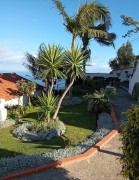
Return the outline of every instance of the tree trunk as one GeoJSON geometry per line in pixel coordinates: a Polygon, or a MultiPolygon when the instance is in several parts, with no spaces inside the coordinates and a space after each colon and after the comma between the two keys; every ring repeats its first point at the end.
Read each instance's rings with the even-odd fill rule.
{"type": "Polygon", "coordinates": [[[58,103],[57,107],[53,116],[53,119],[56,120],[60,107],[63,100],[65,96],[72,86],[74,82],[74,78],[71,78],[70,84],[68,86],[61,97],[58,103]]]}
{"type": "Polygon", "coordinates": [[[48,79],[46,79],[45,82],[46,94],[48,92],[48,88],[49,84],[48,83],[48,79]]]}
{"type": "Polygon", "coordinates": [[[50,92],[51,95],[53,90],[54,84],[54,79],[52,77],[52,80],[49,92],[50,92]]]}
{"type": "Polygon", "coordinates": [[[74,48],[76,44],[76,35],[73,34],[72,41],[71,49],[72,48],[74,48]]]}
{"type": "MultiPolygon", "coordinates": [[[[74,48],[76,44],[76,35],[73,34],[72,41],[71,49],[72,48],[74,48]]],[[[72,88],[73,90],[72,86],[69,91],[69,98],[72,99],[72,88]]],[[[70,78],[70,84],[72,80],[70,78]]]]}

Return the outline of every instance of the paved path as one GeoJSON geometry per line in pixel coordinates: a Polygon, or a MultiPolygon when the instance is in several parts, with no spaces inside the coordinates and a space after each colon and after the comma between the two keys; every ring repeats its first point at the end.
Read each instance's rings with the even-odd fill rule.
{"type": "MultiPolygon", "coordinates": [[[[42,173],[35,174],[31,176],[20,178],[20,180],[124,180],[124,178],[120,175],[121,167],[119,160],[119,158],[122,152],[120,148],[121,146],[121,142],[119,141],[119,137],[120,135],[118,134],[106,144],[105,145],[100,151],[93,155],[90,159],[64,166],[64,167],[47,171],[42,173]]],[[[125,117],[120,114],[130,108],[132,104],[136,103],[129,94],[125,91],[121,89],[119,89],[117,98],[115,100],[113,104],[118,118],[119,124],[125,117]]]]}

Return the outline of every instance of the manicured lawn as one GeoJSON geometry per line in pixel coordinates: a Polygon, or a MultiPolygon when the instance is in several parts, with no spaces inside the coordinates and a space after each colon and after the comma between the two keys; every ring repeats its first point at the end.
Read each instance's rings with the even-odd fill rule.
{"type": "MultiPolygon", "coordinates": [[[[63,148],[70,145],[75,145],[82,141],[92,134],[96,129],[96,119],[94,114],[89,112],[87,112],[87,107],[85,103],[71,107],[62,107],[60,111],[59,116],[60,120],[64,122],[66,125],[66,132],[63,137],[61,137],[53,139],[47,141],[37,142],[24,142],[17,139],[12,136],[11,131],[14,128],[12,127],[5,129],[1,129],[0,132],[0,157],[4,157],[13,156],[20,154],[24,154],[28,155],[35,154],[39,154],[43,153],[47,151],[50,151],[54,149],[63,148]]],[[[38,117],[38,113],[36,112],[40,112],[40,108],[38,107],[34,107],[36,108],[32,108],[32,110],[24,116],[23,120],[26,122],[33,121],[38,117]]]]}

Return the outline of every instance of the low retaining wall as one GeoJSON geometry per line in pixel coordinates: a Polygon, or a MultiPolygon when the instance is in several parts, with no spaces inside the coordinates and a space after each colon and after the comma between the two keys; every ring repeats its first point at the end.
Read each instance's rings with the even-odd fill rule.
{"type": "Polygon", "coordinates": [[[64,166],[65,165],[80,161],[85,160],[91,157],[95,153],[102,148],[103,145],[104,147],[104,144],[111,140],[114,136],[118,134],[119,128],[118,122],[114,111],[113,106],[111,110],[111,115],[114,122],[115,129],[113,130],[101,140],[94,146],[91,148],[86,152],[82,154],[76,155],[71,157],[56,161],[56,162],[48,164],[49,165],[42,165],[35,168],[28,168],[20,172],[12,173],[12,174],[7,176],[1,179],[4,180],[13,180],[17,178],[21,178],[22,177],[31,175],[37,173],[52,169],[64,166]]]}

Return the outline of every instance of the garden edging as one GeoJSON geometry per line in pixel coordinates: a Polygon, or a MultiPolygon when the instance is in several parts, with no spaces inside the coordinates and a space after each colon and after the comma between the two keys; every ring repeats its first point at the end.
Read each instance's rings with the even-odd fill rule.
{"type": "Polygon", "coordinates": [[[29,176],[29,175],[37,173],[51,169],[61,167],[67,164],[69,164],[80,161],[85,160],[89,158],[100,149],[102,148],[102,146],[115,136],[117,133],[118,135],[119,127],[118,123],[114,110],[112,106],[111,111],[111,116],[114,122],[115,129],[113,130],[101,140],[94,146],[84,153],[82,154],[77,155],[60,160],[56,161],[56,162],[45,165],[42,165],[35,168],[28,168],[20,172],[12,173],[13,174],[7,176],[5,177],[1,179],[3,180],[10,180],[23,177],[25,176],[29,176]]]}

